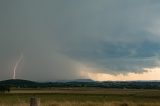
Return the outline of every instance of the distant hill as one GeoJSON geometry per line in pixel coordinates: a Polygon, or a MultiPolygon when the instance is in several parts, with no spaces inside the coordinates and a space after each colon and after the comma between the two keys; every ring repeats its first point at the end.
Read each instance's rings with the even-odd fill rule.
{"type": "Polygon", "coordinates": [[[75,79],[77,80],[73,80],[73,82],[94,82],[94,80],[88,79],[75,79]]]}
{"type": "Polygon", "coordinates": [[[94,82],[94,80],[88,79],[76,79],[74,80],[58,80],[53,82],[94,82]]]}
{"type": "Polygon", "coordinates": [[[6,80],[0,81],[0,85],[8,85],[12,87],[34,87],[38,85],[40,83],[36,82],[27,80],[17,79],[8,79],[10,80],[6,80]]]}
{"type": "Polygon", "coordinates": [[[28,80],[18,79],[10,79],[6,80],[0,81],[0,84],[6,84],[4,83],[13,84],[28,83],[36,83],[36,82],[28,80]]]}
{"type": "Polygon", "coordinates": [[[99,82],[88,79],[82,79],[72,80],[68,81],[70,80],[64,81],[66,80],[62,81],[48,82],[38,82],[26,80],[18,79],[8,79],[10,80],[6,80],[0,81],[0,87],[4,85],[11,86],[9,87],[26,88],[36,88],[53,87],[89,87],[106,88],[114,88],[125,89],[123,88],[128,89],[160,89],[160,82],[158,81],[109,81],[99,82]]]}

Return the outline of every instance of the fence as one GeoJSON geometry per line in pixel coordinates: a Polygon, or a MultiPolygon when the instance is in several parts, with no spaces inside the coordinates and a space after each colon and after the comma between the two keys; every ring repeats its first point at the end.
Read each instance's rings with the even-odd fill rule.
{"type": "Polygon", "coordinates": [[[30,106],[40,106],[40,98],[30,98],[30,106]]]}

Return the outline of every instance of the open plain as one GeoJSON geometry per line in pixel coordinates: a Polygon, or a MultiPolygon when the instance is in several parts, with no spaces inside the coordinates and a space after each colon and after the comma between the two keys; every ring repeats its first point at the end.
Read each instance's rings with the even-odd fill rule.
{"type": "Polygon", "coordinates": [[[29,106],[29,102],[31,97],[38,98],[40,99],[40,105],[43,106],[160,106],[160,90],[142,89],[114,89],[94,88],[46,88],[42,89],[44,88],[37,89],[39,88],[33,89],[13,89],[12,87],[11,92],[7,93],[4,93],[0,94],[0,106],[29,106]]]}

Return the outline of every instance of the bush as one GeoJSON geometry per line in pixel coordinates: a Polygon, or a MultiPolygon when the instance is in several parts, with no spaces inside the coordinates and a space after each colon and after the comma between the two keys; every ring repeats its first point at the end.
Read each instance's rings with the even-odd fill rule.
{"type": "Polygon", "coordinates": [[[0,86],[0,91],[1,93],[10,92],[10,87],[8,86],[0,86]]]}

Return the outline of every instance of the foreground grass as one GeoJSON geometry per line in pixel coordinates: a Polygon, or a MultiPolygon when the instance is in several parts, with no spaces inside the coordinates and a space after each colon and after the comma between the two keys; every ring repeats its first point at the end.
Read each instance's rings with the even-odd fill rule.
{"type": "Polygon", "coordinates": [[[17,90],[12,90],[12,93],[0,94],[0,106],[29,106],[29,101],[31,97],[33,97],[40,98],[41,102],[41,106],[160,106],[160,90],[135,90],[111,89],[103,89],[80,88],[76,88],[72,89],[39,89],[37,90],[33,89],[21,90],[23,89],[17,90]]]}
{"type": "MultiPolygon", "coordinates": [[[[126,102],[102,102],[104,103],[96,102],[51,102],[47,103],[41,103],[41,106],[160,106],[160,103],[140,103],[126,102]]],[[[27,103],[21,103],[13,104],[9,104],[3,103],[5,104],[1,104],[0,106],[29,106],[29,104],[27,103]]]]}

